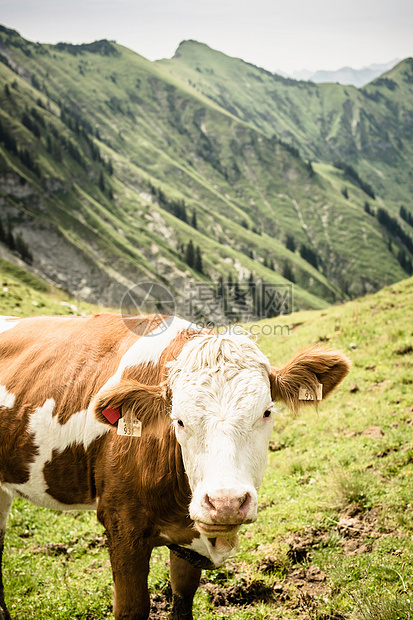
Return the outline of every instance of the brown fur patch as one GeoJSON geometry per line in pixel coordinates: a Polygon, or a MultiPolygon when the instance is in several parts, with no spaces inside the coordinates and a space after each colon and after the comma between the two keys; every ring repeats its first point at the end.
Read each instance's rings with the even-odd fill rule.
{"type": "Polygon", "coordinates": [[[111,431],[111,437],[106,446],[100,467],[96,471],[96,482],[97,494],[100,498],[98,514],[105,527],[114,520],[131,522],[137,537],[152,538],[154,545],[165,544],[160,537],[161,533],[168,536],[175,544],[187,544],[196,536],[189,515],[190,489],[183,466],[180,448],[172,429],[168,427],[163,437],[147,434],[131,442],[125,451],[125,438],[117,435],[115,430],[111,431]]]}
{"type": "Polygon", "coordinates": [[[291,361],[281,368],[271,368],[270,379],[272,397],[275,401],[282,400],[295,412],[299,408],[300,404],[308,402],[317,405],[316,394],[316,387],[319,382],[323,385],[323,398],[327,397],[330,392],[344,379],[350,370],[351,362],[342,352],[313,346],[303,350],[296,354],[291,361]],[[299,401],[299,387],[305,387],[314,397],[314,401],[299,401]]]}
{"type": "Polygon", "coordinates": [[[54,450],[50,461],[46,463],[43,469],[44,478],[47,484],[47,493],[56,500],[64,504],[93,504],[96,498],[95,470],[99,453],[104,449],[103,445],[108,437],[104,436],[97,439],[86,450],[82,444],[73,444],[61,452],[54,450]]]}
{"type": "Polygon", "coordinates": [[[0,407],[0,482],[22,484],[28,481],[29,477],[30,465],[34,460],[38,453],[38,449],[34,443],[32,434],[27,431],[27,427],[29,415],[33,410],[29,407],[25,407],[18,411],[14,408],[12,409],[0,407]]]}

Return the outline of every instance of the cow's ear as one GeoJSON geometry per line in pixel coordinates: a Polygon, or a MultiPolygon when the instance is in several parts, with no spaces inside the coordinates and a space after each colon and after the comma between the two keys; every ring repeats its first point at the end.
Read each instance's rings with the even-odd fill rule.
{"type": "Polygon", "coordinates": [[[134,420],[140,420],[143,432],[147,430],[156,431],[161,426],[165,426],[165,422],[168,416],[170,402],[169,389],[166,384],[156,385],[145,385],[135,381],[125,380],[114,386],[103,390],[97,394],[92,405],[95,416],[99,422],[113,426],[117,426],[119,418],[124,418],[129,424],[134,420]]]}
{"type": "Polygon", "coordinates": [[[289,362],[281,368],[271,368],[270,377],[271,393],[274,401],[281,400],[295,412],[302,403],[309,402],[316,405],[320,397],[325,398],[348,374],[351,364],[350,359],[339,350],[330,350],[314,346],[301,351],[289,362]],[[323,388],[318,388],[320,383],[323,388]]]}

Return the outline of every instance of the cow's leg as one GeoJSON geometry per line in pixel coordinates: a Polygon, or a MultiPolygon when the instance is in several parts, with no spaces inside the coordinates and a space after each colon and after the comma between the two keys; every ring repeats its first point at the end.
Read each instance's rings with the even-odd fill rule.
{"type": "Polygon", "coordinates": [[[202,570],[193,566],[185,560],[180,558],[170,551],[170,578],[173,596],[170,620],[193,620],[192,609],[193,599],[196,591],[199,585],[202,570]]]}
{"type": "Polygon", "coordinates": [[[108,540],[108,546],[114,582],[114,591],[113,604],[115,620],[145,620],[149,617],[150,601],[148,586],[149,563],[151,554],[153,548],[143,536],[141,531],[137,532],[132,524],[126,519],[122,519],[113,514],[109,518],[102,512],[98,513],[99,519],[105,526],[108,540]]]}
{"type": "Polygon", "coordinates": [[[7,517],[9,513],[12,503],[12,497],[4,490],[0,489],[0,620],[12,620],[5,604],[4,595],[4,591],[2,573],[2,560],[7,517]]]}

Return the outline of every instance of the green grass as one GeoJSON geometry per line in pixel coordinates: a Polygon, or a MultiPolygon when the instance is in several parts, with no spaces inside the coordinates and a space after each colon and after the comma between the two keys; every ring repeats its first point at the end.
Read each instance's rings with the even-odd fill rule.
{"type": "MultiPolygon", "coordinates": [[[[413,279],[408,279],[370,296],[324,310],[297,313],[266,322],[265,326],[290,325],[290,336],[258,335],[258,343],[274,365],[283,365],[299,348],[316,343],[341,349],[351,357],[353,364],[349,376],[331,397],[320,405],[318,414],[312,407],[304,407],[296,418],[282,408],[276,417],[266,473],[260,495],[258,523],[242,529],[240,552],[221,569],[204,573],[205,579],[195,598],[195,617],[210,620],[220,618],[282,620],[409,620],[412,613],[413,580],[412,503],[413,460],[412,439],[412,356],[413,279]]],[[[93,513],[64,513],[36,508],[23,500],[15,500],[9,521],[4,562],[7,601],[16,619],[111,618],[112,581],[107,552],[102,545],[102,531],[93,513]]],[[[150,589],[156,607],[168,591],[168,551],[157,548],[152,556],[150,589]]]]}
{"type": "Polygon", "coordinates": [[[102,311],[102,306],[94,306],[75,299],[69,294],[55,286],[50,284],[12,262],[0,258],[0,315],[12,316],[57,315],[72,315],[102,311]]]}

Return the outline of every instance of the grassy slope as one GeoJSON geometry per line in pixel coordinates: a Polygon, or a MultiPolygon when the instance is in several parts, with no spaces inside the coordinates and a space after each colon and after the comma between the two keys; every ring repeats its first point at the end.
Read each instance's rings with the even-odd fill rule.
{"type": "Polygon", "coordinates": [[[74,315],[101,311],[102,307],[94,306],[77,300],[68,294],[30,273],[26,269],[0,257],[0,315],[9,316],[61,315],[74,315]]]}
{"type": "MultiPolygon", "coordinates": [[[[227,133],[234,122],[222,111],[217,112],[209,102],[197,111],[194,106],[206,103],[186,94],[185,87],[176,87],[173,80],[159,77],[160,70],[144,59],[121,47],[120,55],[113,58],[90,54],[90,59],[80,61],[64,52],[53,50],[27,59],[20,50],[13,50],[14,57],[36,75],[38,80],[45,78],[50,99],[54,101],[64,92],[75,100],[87,118],[99,124],[102,141],[100,147],[114,162],[117,177],[112,183],[116,196],[116,206],[96,189],[97,171],[90,171],[92,182],[82,174],[78,165],[65,158],[65,165],[52,175],[69,184],[69,191],[63,200],[53,196],[48,200],[48,215],[82,244],[82,239],[89,237],[89,253],[95,244],[107,255],[104,264],[113,263],[113,254],[120,255],[113,266],[127,276],[138,266],[143,276],[155,278],[159,275],[151,260],[150,249],[153,242],[160,247],[163,255],[182,270],[187,269],[173,246],[155,232],[150,235],[142,216],[150,218],[150,211],[159,211],[174,230],[177,246],[193,237],[193,230],[176,218],[167,214],[152,199],[150,207],[141,194],[148,193],[148,183],[161,187],[167,196],[177,199],[185,198],[189,214],[194,207],[198,214],[198,228],[204,232],[199,245],[207,252],[215,235],[211,227],[222,226],[224,246],[232,245],[238,262],[251,269],[251,263],[239,249],[246,237],[244,247],[257,247],[258,265],[256,271],[270,281],[283,281],[281,277],[259,265],[264,256],[274,256],[281,271],[286,250],[277,239],[267,239],[265,245],[259,236],[245,230],[240,224],[245,217],[245,204],[227,193],[231,190],[224,178],[199,155],[191,156],[191,149],[201,138],[185,129],[182,137],[173,126],[174,121],[165,114],[164,104],[169,103],[169,115],[177,116],[176,107],[189,108],[188,116],[199,113],[205,125],[212,124],[216,133],[220,131],[219,123],[224,123],[223,134],[227,133]],[[107,117],[109,106],[119,106],[115,111],[116,124],[107,117]],[[71,185],[74,174],[79,181],[76,185],[71,185]],[[123,231],[123,239],[113,228],[123,231]],[[135,93],[129,91],[140,83],[135,93]],[[77,70],[83,61],[82,74],[77,70]]],[[[18,87],[11,98],[1,97],[4,107],[3,120],[10,129],[15,123],[14,117],[36,101],[40,93],[17,78],[18,87]]],[[[307,281],[310,273],[315,281],[314,293],[334,297],[336,288],[297,257],[290,256],[290,261],[297,263],[297,281],[307,281]]],[[[24,127],[20,127],[21,139],[31,142],[46,170],[51,171],[53,164],[52,159],[24,127]]],[[[228,252],[223,248],[221,260],[212,260],[206,254],[205,262],[212,277],[228,273],[228,252]]],[[[319,306],[324,303],[303,291],[298,293],[297,302],[309,306],[319,306]]],[[[44,112],[49,123],[72,139],[70,132],[51,112],[44,112]]],[[[2,64],[3,80],[9,83],[16,77],[2,64]]],[[[17,159],[5,154],[8,166],[18,171],[17,159]]],[[[199,128],[188,123],[189,129],[200,134],[199,128]]],[[[50,102],[52,112],[56,106],[50,102]]]]}
{"type": "MultiPolygon", "coordinates": [[[[332,301],[363,292],[401,278],[404,274],[395,256],[390,253],[377,225],[363,210],[365,195],[350,184],[351,203],[343,201],[340,184],[334,180],[334,170],[312,177],[308,173],[305,163],[276,142],[259,134],[226,110],[171,74],[168,68],[148,61],[127,49],[116,46],[117,55],[105,56],[88,52],[75,56],[51,46],[34,45],[19,39],[22,49],[9,42],[8,49],[14,60],[37,80],[40,91],[1,63],[0,80],[10,85],[16,79],[17,89],[10,87],[11,98],[1,91],[1,121],[36,155],[44,175],[61,180],[65,191],[45,193],[35,177],[21,166],[16,158],[1,149],[5,166],[28,180],[38,193],[34,216],[43,220],[47,216],[79,250],[127,287],[141,279],[165,278],[178,294],[183,279],[199,279],[200,275],[186,267],[179,247],[194,237],[203,252],[207,273],[215,280],[219,275],[244,277],[252,270],[257,278],[284,283],[280,274],[288,261],[292,266],[296,281],[296,308],[321,307],[332,301]],[[39,141],[18,121],[25,107],[34,107],[39,96],[48,109],[38,111],[55,131],[76,143],[86,153],[85,146],[60,119],[59,99],[78,109],[93,126],[99,125],[100,140],[95,140],[105,158],[113,159],[115,176],[105,179],[116,197],[113,202],[97,188],[101,167],[87,159],[86,171],[65,154],[61,166],[47,153],[45,135],[39,141]],[[169,199],[185,200],[189,216],[195,208],[198,216],[198,232],[166,211],[156,197],[150,195],[150,185],[161,188],[169,199]],[[286,231],[294,235],[298,246],[303,243],[315,248],[324,263],[324,274],[284,247],[286,231]],[[349,230],[345,241],[335,233],[337,217],[344,217],[349,230]],[[265,258],[274,260],[276,274],[262,264],[265,258]],[[246,255],[253,250],[254,261],[246,255]],[[342,215],[347,209],[352,217],[342,215]],[[254,228],[265,233],[256,235],[254,228]],[[361,241],[366,247],[360,252],[361,241]]],[[[261,80],[269,77],[260,70],[251,68],[261,80]]],[[[24,200],[19,200],[18,209],[28,208],[24,200]]]]}
{"type": "MultiPolygon", "coordinates": [[[[235,620],[264,619],[408,620],[412,613],[413,570],[412,467],[412,347],[413,279],[406,280],[371,296],[321,311],[303,312],[263,323],[259,343],[274,365],[284,364],[298,348],[318,342],[344,350],[354,363],[350,374],[341,387],[321,406],[318,415],[312,408],[304,409],[296,419],[284,410],[276,416],[268,465],[262,489],[258,524],[246,528],[241,538],[241,552],[221,570],[205,573],[209,585],[203,584],[195,600],[196,617],[206,619],[229,617],[235,620]],[[290,326],[290,337],[280,336],[282,325],[290,326]],[[375,438],[370,427],[379,427],[375,438]],[[275,335],[265,335],[271,326],[275,335]]],[[[18,620],[111,617],[111,578],[108,557],[93,513],[64,514],[35,507],[16,499],[9,521],[5,558],[6,597],[18,620]]],[[[160,618],[167,589],[166,551],[161,549],[153,553],[151,579],[152,596],[160,618]]]]}
{"type": "Polygon", "coordinates": [[[162,65],[237,116],[269,136],[276,134],[297,146],[304,156],[319,161],[335,162],[340,159],[353,163],[363,176],[389,205],[398,211],[401,201],[412,210],[413,180],[410,173],[413,154],[411,123],[413,108],[412,86],[413,60],[407,58],[386,74],[361,89],[337,84],[317,84],[282,78],[238,59],[229,57],[195,41],[185,41],[179,47],[173,59],[161,61],[162,65]]]}

